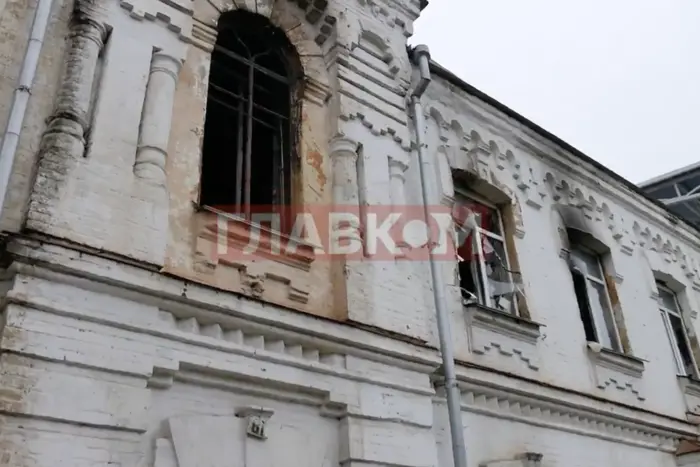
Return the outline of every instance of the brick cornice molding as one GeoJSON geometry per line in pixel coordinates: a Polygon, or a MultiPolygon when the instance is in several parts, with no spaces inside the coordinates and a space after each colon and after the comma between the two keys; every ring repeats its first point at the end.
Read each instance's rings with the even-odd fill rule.
{"type": "Polygon", "coordinates": [[[563,392],[557,392],[556,397],[552,397],[545,393],[526,393],[512,387],[502,387],[486,385],[482,382],[470,381],[460,378],[459,385],[462,396],[462,410],[507,420],[520,422],[541,427],[554,429],[631,445],[656,449],[671,453],[675,451],[679,442],[683,439],[695,436],[695,426],[680,421],[666,426],[657,424],[659,420],[647,419],[640,417],[628,417],[617,411],[593,407],[589,404],[577,403],[563,392]]]}
{"type": "MultiPolygon", "coordinates": [[[[43,283],[66,284],[89,293],[108,294],[114,298],[135,301],[169,311],[156,319],[140,313],[140,322],[119,313],[110,315],[109,322],[102,316],[91,316],[92,310],[84,310],[27,292],[40,284],[14,280],[16,290],[9,291],[7,301],[14,303],[30,300],[33,308],[64,316],[74,316],[86,323],[93,322],[114,327],[148,333],[193,346],[200,352],[210,351],[230,353],[311,371],[317,374],[336,374],[340,377],[395,387],[403,391],[429,396],[434,394],[433,390],[421,384],[409,384],[356,373],[353,368],[357,361],[377,362],[417,376],[431,374],[441,363],[436,351],[339,324],[331,326],[326,321],[242,298],[233,294],[225,294],[153,271],[49,243],[25,238],[14,238],[8,245],[9,252],[15,259],[10,272],[28,279],[35,278],[43,283]],[[249,330],[238,336],[241,343],[217,338],[226,331],[223,320],[249,330]],[[324,362],[316,361],[315,349],[322,353],[339,355],[324,362]],[[348,341],[362,342],[362,346],[349,346],[348,341]],[[260,349],[260,342],[266,340],[271,345],[260,349]],[[165,326],[171,318],[174,326],[165,326]]],[[[563,423],[551,415],[552,411],[571,413],[564,418],[563,429],[599,437],[599,432],[611,439],[621,436],[626,443],[648,446],[650,436],[661,436],[657,441],[693,436],[697,427],[690,423],[558,388],[543,385],[535,380],[518,378],[485,369],[457,367],[465,398],[465,410],[488,413],[495,411],[494,416],[545,426],[557,427],[563,423]],[[543,417],[542,410],[549,410],[549,415],[543,417]],[[469,391],[475,402],[469,402],[469,391]]],[[[167,387],[169,379],[188,362],[175,362],[153,372],[148,385],[167,387]]]]}

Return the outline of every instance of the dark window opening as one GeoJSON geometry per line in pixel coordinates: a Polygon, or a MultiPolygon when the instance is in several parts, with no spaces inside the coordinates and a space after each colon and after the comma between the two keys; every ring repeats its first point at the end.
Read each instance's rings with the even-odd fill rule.
{"type": "Polygon", "coordinates": [[[286,229],[293,195],[292,176],[296,145],[298,92],[301,81],[301,67],[296,52],[283,31],[270,23],[265,17],[245,11],[237,10],[225,13],[219,18],[217,42],[212,53],[202,153],[202,166],[200,203],[228,213],[237,214],[255,222],[255,214],[280,214],[281,229],[286,229]]]}
{"type": "Polygon", "coordinates": [[[691,354],[690,346],[687,339],[683,323],[679,315],[677,316],[669,314],[669,320],[671,328],[676,340],[682,364],[687,374],[693,375],[695,373],[694,368],[694,363],[691,354]]]}
{"type": "Polygon", "coordinates": [[[697,375],[696,365],[693,357],[690,343],[682,316],[682,308],[679,302],[677,294],[662,281],[657,280],[657,288],[659,295],[659,303],[665,325],[673,348],[679,374],[683,374],[693,376],[697,375]]]}
{"type": "Polygon", "coordinates": [[[578,271],[572,270],[572,276],[575,293],[581,318],[584,328],[586,340],[589,342],[598,342],[596,335],[594,320],[588,297],[586,277],[578,271]]]}

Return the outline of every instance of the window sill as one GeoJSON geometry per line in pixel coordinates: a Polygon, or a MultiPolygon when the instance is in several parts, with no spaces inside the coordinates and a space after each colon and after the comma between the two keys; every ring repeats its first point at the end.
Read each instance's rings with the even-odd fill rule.
{"type": "Polygon", "coordinates": [[[626,403],[637,404],[645,401],[646,397],[642,393],[641,380],[645,367],[645,361],[639,358],[614,351],[603,347],[597,342],[587,342],[588,355],[594,368],[593,374],[597,388],[616,400],[620,400],[626,403]]]}
{"type": "Polygon", "coordinates": [[[540,324],[524,318],[495,309],[478,304],[469,304],[464,306],[469,316],[472,326],[487,330],[525,342],[535,344],[540,336],[540,324]]]}
{"type": "MultiPolygon", "coordinates": [[[[301,311],[322,313],[317,303],[313,302],[315,283],[318,279],[318,267],[316,271],[311,268],[317,258],[316,247],[307,241],[289,236],[265,226],[251,222],[239,216],[222,212],[210,207],[196,206],[192,224],[194,245],[191,272],[194,279],[224,290],[241,294],[260,300],[301,311]]],[[[177,274],[179,270],[175,267],[168,271],[177,274]]]]}
{"type": "Polygon", "coordinates": [[[690,376],[679,376],[677,377],[679,385],[683,392],[687,410],[687,419],[693,423],[700,423],[700,380],[690,376]]]}
{"type": "Polygon", "coordinates": [[[306,271],[310,270],[311,265],[315,259],[315,250],[319,247],[303,239],[291,236],[233,214],[224,212],[208,206],[196,205],[196,211],[207,214],[212,217],[217,216],[216,222],[205,221],[205,228],[200,230],[200,238],[206,238],[218,244],[223,230],[226,237],[225,251],[217,251],[217,256],[221,256],[220,260],[227,260],[227,253],[234,255],[243,253],[252,256],[261,257],[290,265],[306,271]],[[222,218],[226,224],[224,228],[221,224],[222,218]],[[257,237],[258,242],[250,242],[257,237]]]}
{"type": "Polygon", "coordinates": [[[595,342],[588,342],[587,345],[589,355],[592,361],[597,365],[636,378],[641,378],[643,374],[645,366],[645,361],[637,357],[620,353],[606,348],[601,347],[599,343],[595,342]]]}
{"type": "Polygon", "coordinates": [[[530,375],[532,371],[538,371],[540,367],[537,343],[540,337],[540,329],[541,325],[526,319],[480,305],[476,304],[465,305],[467,321],[470,351],[479,363],[506,371],[530,375]]]}

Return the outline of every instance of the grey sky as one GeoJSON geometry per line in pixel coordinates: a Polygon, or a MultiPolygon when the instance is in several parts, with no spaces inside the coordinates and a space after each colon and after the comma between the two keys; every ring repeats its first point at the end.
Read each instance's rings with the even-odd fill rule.
{"type": "Polygon", "coordinates": [[[433,59],[469,83],[528,118],[635,183],[700,160],[698,141],[700,124],[700,0],[432,0],[416,24],[411,44],[425,43],[429,46],[433,59]]]}

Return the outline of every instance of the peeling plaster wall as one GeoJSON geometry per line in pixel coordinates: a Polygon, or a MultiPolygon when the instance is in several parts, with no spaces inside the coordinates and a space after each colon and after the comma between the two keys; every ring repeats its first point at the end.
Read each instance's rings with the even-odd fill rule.
{"type": "MultiPolygon", "coordinates": [[[[71,5],[69,1],[55,0],[39,62],[35,82],[32,88],[32,97],[29,102],[6,199],[4,212],[0,221],[0,230],[16,231],[21,227],[26,211],[26,206],[36,172],[37,152],[45,120],[50,114],[53,108],[53,100],[57,87],[63,58],[64,42],[71,5]]],[[[11,105],[27,43],[37,2],[33,0],[2,0],[0,4],[0,128],[4,131],[9,115],[11,105]]]]}

